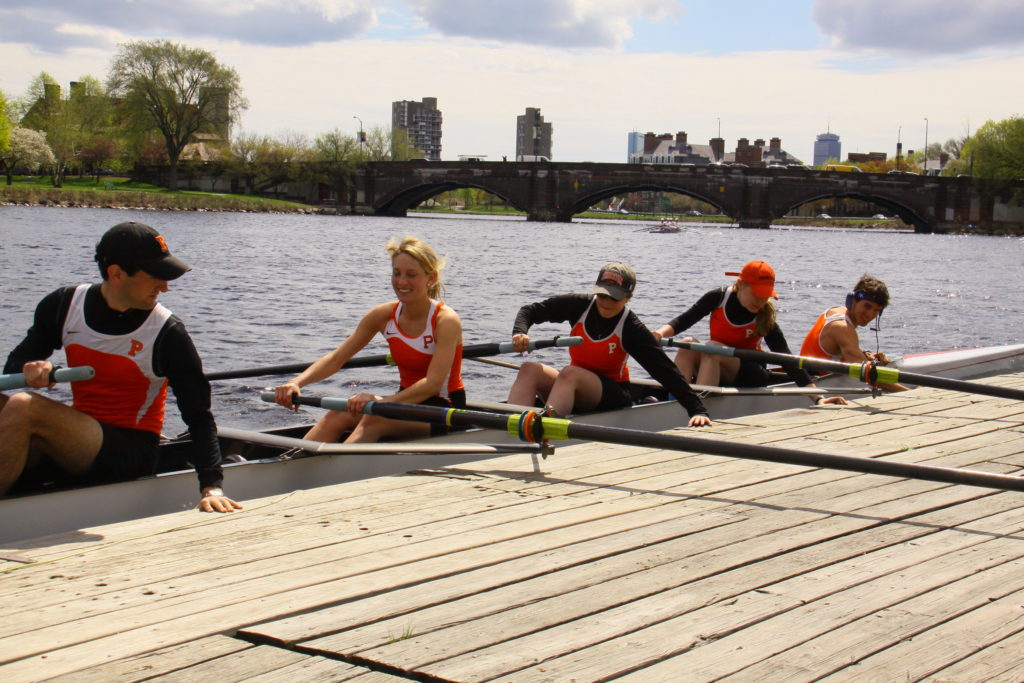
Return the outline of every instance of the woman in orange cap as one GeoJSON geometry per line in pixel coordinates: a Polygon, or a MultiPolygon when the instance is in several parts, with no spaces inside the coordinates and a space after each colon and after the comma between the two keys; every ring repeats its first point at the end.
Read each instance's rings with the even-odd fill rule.
{"type": "MultiPolygon", "coordinates": [[[[776,320],[776,309],[773,299],[778,298],[775,288],[775,272],[767,262],[756,260],[747,263],[740,272],[728,272],[724,274],[738,277],[732,285],[708,291],[687,311],[653,332],[656,338],[667,338],[688,329],[700,320],[710,315],[710,343],[742,349],[759,349],[763,341],[771,351],[788,354],[792,353],[776,320]]],[[[704,385],[716,386],[721,384],[742,387],[766,386],[773,381],[765,365],[753,360],[695,352],[688,349],[679,349],[674,360],[685,379],[704,385]]],[[[786,368],[788,377],[799,386],[812,385],[812,379],[804,369],[786,368]]],[[[846,403],[840,397],[823,400],[832,403],[846,403]]],[[[688,337],[683,341],[698,342],[696,338],[688,337]]]]}

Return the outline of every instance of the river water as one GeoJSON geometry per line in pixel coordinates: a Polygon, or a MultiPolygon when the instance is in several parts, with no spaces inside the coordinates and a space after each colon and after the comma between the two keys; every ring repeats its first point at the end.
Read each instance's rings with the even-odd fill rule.
{"type": "MultiPolygon", "coordinates": [[[[616,260],[632,265],[639,275],[632,307],[651,328],[669,321],[709,289],[730,282],[723,272],[738,270],[747,260],[764,259],[777,270],[781,326],[794,351],[822,309],[842,303],[846,292],[865,271],[887,282],[894,302],[884,315],[879,336],[881,349],[891,354],[1024,342],[1021,289],[1024,279],[1024,239],[1007,237],[923,235],[900,232],[775,227],[770,230],[744,230],[732,227],[689,225],[683,233],[647,234],[634,222],[592,221],[558,224],[462,216],[389,218],[24,207],[0,207],[0,351],[5,355],[25,335],[38,299],[58,286],[98,280],[92,249],[102,232],[120,221],[135,220],[152,225],[165,236],[172,250],[191,264],[194,270],[173,283],[161,301],[184,320],[209,371],[313,360],[340,343],[371,306],[391,299],[390,264],[383,247],[389,237],[410,234],[423,238],[448,258],[445,299],[462,317],[466,344],[508,340],[517,309],[525,303],[561,293],[589,291],[601,265],[616,260]]],[[[214,409],[220,424],[251,429],[313,420],[314,411],[295,414],[259,401],[255,389],[275,382],[274,377],[215,382],[214,409]]],[[[306,393],[348,396],[357,389],[387,394],[398,384],[394,367],[342,371],[306,393]]],[[[503,400],[515,371],[466,360],[463,373],[470,397],[503,400]]],[[[568,332],[565,325],[542,325],[534,329],[535,340],[568,332]]],[[[564,349],[536,353],[536,359],[560,365],[568,359],[564,349]]],[[[165,431],[172,434],[182,425],[172,406],[165,431]]],[[[862,345],[875,349],[874,332],[861,331],[862,345]]],[[[386,344],[376,340],[364,353],[385,353],[386,344]]],[[[705,322],[690,332],[706,339],[705,322]]]]}

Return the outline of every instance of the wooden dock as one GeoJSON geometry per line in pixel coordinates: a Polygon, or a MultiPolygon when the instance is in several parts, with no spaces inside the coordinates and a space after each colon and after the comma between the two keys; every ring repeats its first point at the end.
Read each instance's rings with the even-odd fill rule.
{"type": "MultiPolygon", "coordinates": [[[[587,444],[562,448],[545,461],[511,455],[449,469],[370,479],[248,502],[241,513],[217,516],[190,511],[16,543],[0,550],[0,680],[5,681],[254,681],[658,681],[1024,681],[1024,494],[635,447],[587,444]]],[[[712,438],[1013,474],[1024,468],[1024,403],[937,390],[923,390],[859,401],[847,408],[795,410],[727,421],[698,435],[712,438]]],[[[1024,388],[1024,373],[983,381],[1024,388]]]]}

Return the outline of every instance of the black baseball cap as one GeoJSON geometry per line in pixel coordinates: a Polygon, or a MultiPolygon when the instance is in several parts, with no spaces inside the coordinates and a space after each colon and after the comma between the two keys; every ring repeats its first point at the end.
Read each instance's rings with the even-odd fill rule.
{"type": "Polygon", "coordinates": [[[592,294],[605,294],[618,301],[625,299],[631,296],[635,288],[636,282],[635,272],[628,266],[622,263],[614,262],[605,265],[600,271],[592,294]]]}
{"type": "Polygon", "coordinates": [[[109,229],[97,244],[95,259],[104,270],[108,265],[116,264],[128,270],[140,269],[158,279],[167,281],[175,279],[192,269],[187,263],[171,254],[163,237],[153,227],[137,222],[123,222],[109,229]]]}

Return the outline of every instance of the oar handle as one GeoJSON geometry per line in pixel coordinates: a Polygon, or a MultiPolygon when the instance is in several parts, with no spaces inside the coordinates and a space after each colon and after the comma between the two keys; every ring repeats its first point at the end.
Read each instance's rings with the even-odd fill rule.
{"type": "MultiPolygon", "coordinates": [[[[348,410],[348,399],[333,397],[310,397],[298,395],[293,395],[292,400],[293,404],[298,405],[307,405],[331,410],[344,411],[348,410]]],[[[263,391],[260,395],[261,400],[270,403],[276,403],[275,392],[269,391],[263,391]]]]}
{"type": "MultiPolygon", "coordinates": [[[[89,380],[95,376],[95,371],[93,367],[89,366],[77,366],[68,368],[55,368],[51,370],[49,378],[51,382],[71,382],[89,380]]],[[[24,373],[11,373],[13,374],[0,375],[0,390],[6,390],[22,388],[27,386],[25,382],[24,373]]]]}
{"type": "MultiPolygon", "coordinates": [[[[556,347],[568,347],[577,346],[583,343],[583,337],[573,336],[567,337],[558,337],[548,340],[529,341],[525,351],[530,351],[547,348],[556,347]]],[[[498,344],[498,353],[511,353],[516,351],[513,342],[503,342],[498,344]]]]}

